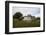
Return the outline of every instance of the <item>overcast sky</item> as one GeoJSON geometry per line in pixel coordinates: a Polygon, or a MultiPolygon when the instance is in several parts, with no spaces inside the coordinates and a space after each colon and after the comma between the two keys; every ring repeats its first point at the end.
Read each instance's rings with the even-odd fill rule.
{"type": "Polygon", "coordinates": [[[12,14],[13,12],[13,16],[16,12],[20,12],[24,15],[22,16],[27,16],[29,14],[33,16],[40,17],[40,8],[32,7],[13,7],[12,12],[13,10],[12,14]]]}

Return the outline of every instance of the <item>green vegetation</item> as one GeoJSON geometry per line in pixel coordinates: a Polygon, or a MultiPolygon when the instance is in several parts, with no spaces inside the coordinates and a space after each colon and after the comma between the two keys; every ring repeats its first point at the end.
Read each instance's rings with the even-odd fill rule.
{"type": "Polygon", "coordinates": [[[20,17],[24,16],[21,14],[23,13],[17,12],[16,13],[13,17],[13,18],[20,19],[20,17]]]}
{"type": "Polygon", "coordinates": [[[40,27],[40,17],[35,18],[34,16],[28,15],[29,16],[30,16],[32,20],[24,20],[23,21],[24,17],[21,17],[24,15],[19,12],[17,12],[13,17],[13,28],[22,27],[40,27]]]}
{"type": "Polygon", "coordinates": [[[36,18],[32,20],[19,20],[14,18],[13,21],[13,28],[22,27],[40,27],[40,18],[36,18]]]}

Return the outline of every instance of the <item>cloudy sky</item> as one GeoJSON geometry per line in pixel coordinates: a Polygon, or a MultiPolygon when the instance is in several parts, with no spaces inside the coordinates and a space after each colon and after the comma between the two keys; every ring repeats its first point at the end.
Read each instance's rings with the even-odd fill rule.
{"type": "Polygon", "coordinates": [[[24,15],[22,16],[27,16],[29,14],[36,17],[40,17],[40,8],[32,7],[13,7],[12,12],[13,10],[12,14],[13,12],[13,16],[16,12],[20,12],[24,15]]]}

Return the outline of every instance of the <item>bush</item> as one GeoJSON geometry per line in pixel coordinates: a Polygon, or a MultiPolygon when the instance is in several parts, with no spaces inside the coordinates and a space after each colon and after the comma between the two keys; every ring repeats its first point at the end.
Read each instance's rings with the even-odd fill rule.
{"type": "Polygon", "coordinates": [[[37,19],[29,20],[28,21],[24,20],[26,21],[22,20],[21,21],[17,19],[13,19],[13,28],[22,27],[40,27],[40,18],[39,20],[37,19]]]}

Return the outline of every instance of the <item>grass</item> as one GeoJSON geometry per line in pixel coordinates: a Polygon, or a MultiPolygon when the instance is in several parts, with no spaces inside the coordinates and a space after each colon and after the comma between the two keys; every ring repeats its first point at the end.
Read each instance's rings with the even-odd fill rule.
{"type": "Polygon", "coordinates": [[[36,19],[30,20],[26,21],[28,20],[23,21],[25,20],[19,20],[14,18],[13,21],[13,28],[24,27],[40,27],[40,19],[36,19]]]}

